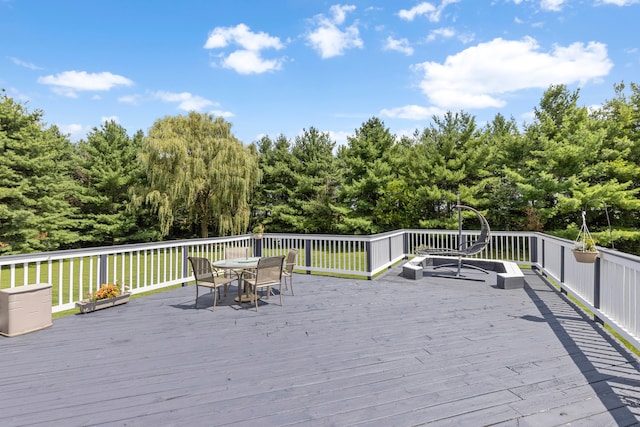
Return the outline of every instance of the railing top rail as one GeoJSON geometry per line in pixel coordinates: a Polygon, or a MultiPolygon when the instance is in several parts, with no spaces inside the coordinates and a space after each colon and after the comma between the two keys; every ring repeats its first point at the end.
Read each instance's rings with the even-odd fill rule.
{"type": "Polygon", "coordinates": [[[222,243],[240,240],[250,238],[250,235],[242,235],[240,236],[218,237],[182,240],[171,240],[160,242],[143,243],[120,245],[95,247],[80,249],[75,249],[54,251],[0,256],[0,265],[6,265],[18,262],[41,262],[51,260],[92,256],[96,256],[106,254],[133,252],[141,250],[161,249],[167,247],[176,247],[187,246],[202,243],[218,242],[222,243]]]}
{"type": "Polygon", "coordinates": [[[325,234],[305,234],[283,233],[265,233],[263,238],[294,238],[304,240],[322,240],[345,241],[362,241],[366,242],[387,237],[394,234],[401,235],[405,232],[402,230],[397,230],[399,231],[383,233],[372,235],[347,235],[325,234]]]}

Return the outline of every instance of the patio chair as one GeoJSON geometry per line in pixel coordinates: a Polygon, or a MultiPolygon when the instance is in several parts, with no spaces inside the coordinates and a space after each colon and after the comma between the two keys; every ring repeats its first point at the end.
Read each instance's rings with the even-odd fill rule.
{"type": "Polygon", "coordinates": [[[291,249],[288,254],[284,264],[282,274],[285,285],[285,289],[288,289],[291,285],[291,294],[294,295],[293,285],[292,280],[293,282],[293,270],[295,266],[296,262],[296,258],[298,253],[298,249],[291,249]],[[287,283],[287,277],[289,280],[289,286],[287,283]]]}
{"type": "Polygon", "coordinates": [[[436,269],[447,267],[456,266],[457,268],[456,278],[465,278],[461,274],[462,267],[478,270],[488,274],[488,271],[478,266],[463,262],[463,258],[469,257],[477,254],[483,251],[490,242],[491,238],[490,227],[488,222],[484,216],[478,211],[471,207],[463,205],[455,205],[458,210],[459,222],[459,229],[460,243],[458,248],[429,248],[416,250],[416,254],[421,255],[429,255],[454,256],[458,257],[457,262],[453,263],[438,265],[433,268],[436,269]],[[481,225],[481,229],[478,238],[474,241],[466,241],[462,242],[462,230],[461,209],[471,210],[476,215],[481,225]]]}
{"type": "Polygon", "coordinates": [[[267,288],[267,297],[269,296],[272,287],[279,287],[280,305],[283,306],[282,293],[282,273],[284,256],[274,256],[272,257],[264,257],[259,259],[256,269],[249,272],[250,274],[246,275],[244,279],[245,285],[248,285],[255,301],[256,311],[258,311],[258,289],[267,288]]]}
{"type": "MultiPolygon", "coordinates": [[[[252,255],[249,247],[228,247],[224,249],[224,259],[226,260],[242,258],[247,258],[252,255]]],[[[240,277],[241,270],[225,269],[224,276],[228,278],[235,275],[240,277]]]]}
{"type": "Polygon", "coordinates": [[[244,258],[251,256],[250,247],[227,247],[224,251],[224,258],[228,260],[229,259],[244,258]]]}
{"type": "Polygon", "coordinates": [[[227,294],[229,284],[234,281],[239,281],[239,276],[233,277],[221,277],[217,275],[217,270],[212,267],[211,263],[207,258],[197,257],[187,257],[191,265],[196,284],[196,298],[194,306],[197,309],[198,297],[198,288],[202,286],[208,288],[214,292],[214,299],[212,311],[214,311],[217,304],[217,299],[220,298],[220,287],[224,287],[224,296],[228,295],[227,294]]]}

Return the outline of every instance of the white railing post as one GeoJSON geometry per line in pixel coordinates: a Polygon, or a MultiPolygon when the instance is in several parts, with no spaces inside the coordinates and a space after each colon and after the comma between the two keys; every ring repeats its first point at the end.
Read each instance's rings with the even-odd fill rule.
{"type": "Polygon", "coordinates": [[[97,289],[103,284],[107,284],[108,254],[102,254],[99,256],[98,271],[98,277],[99,279],[95,289],[97,289]]]}
{"type": "Polygon", "coordinates": [[[604,325],[604,320],[599,317],[597,313],[600,309],[601,303],[601,279],[600,275],[601,269],[601,263],[600,258],[596,258],[596,262],[594,264],[594,280],[593,286],[594,288],[593,293],[594,307],[597,311],[593,315],[593,320],[597,323],[604,325]]]}

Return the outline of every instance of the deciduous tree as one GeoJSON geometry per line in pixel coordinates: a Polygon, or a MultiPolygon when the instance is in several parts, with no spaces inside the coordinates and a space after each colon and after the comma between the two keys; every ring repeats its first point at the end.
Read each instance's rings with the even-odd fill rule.
{"type": "Polygon", "coordinates": [[[210,228],[218,235],[240,234],[247,231],[250,217],[249,199],[260,179],[260,172],[255,154],[241,143],[231,132],[231,124],[222,118],[190,111],[187,116],[166,117],[155,122],[144,140],[141,159],[147,172],[149,189],[144,198],[157,212],[163,234],[167,235],[176,219],[182,216],[190,223],[199,225],[201,237],[208,237],[210,228]]]}

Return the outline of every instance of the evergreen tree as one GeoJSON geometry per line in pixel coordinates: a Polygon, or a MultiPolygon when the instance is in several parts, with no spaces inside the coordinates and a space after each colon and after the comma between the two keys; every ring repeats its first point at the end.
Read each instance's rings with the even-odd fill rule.
{"type": "Polygon", "coordinates": [[[473,117],[463,112],[454,114],[448,111],[443,118],[433,117],[434,124],[416,136],[417,140],[410,160],[410,177],[407,181],[414,186],[416,213],[420,219],[420,226],[427,228],[450,228],[457,227],[457,219],[452,216],[459,196],[461,203],[480,208],[477,198],[477,188],[484,186],[484,180],[489,177],[488,167],[491,151],[486,138],[481,138],[473,117]]]}
{"type": "Polygon", "coordinates": [[[550,87],[543,96],[539,108],[535,109],[536,121],[527,128],[524,135],[526,145],[535,148],[531,150],[524,167],[517,171],[512,168],[507,171],[508,175],[518,187],[518,191],[529,204],[530,214],[538,220],[539,225],[538,229],[563,229],[578,220],[578,213],[592,202],[602,201],[610,205],[623,206],[629,208],[638,206],[634,191],[631,187],[631,181],[620,182],[607,165],[612,161],[619,164],[625,163],[623,158],[607,149],[606,132],[588,113],[587,108],[577,106],[579,91],[570,93],[564,85],[550,87]]]}
{"type": "MultiPolygon", "coordinates": [[[[640,189],[640,87],[632,83],[629,88],[631,89],[631,97],[625,94],[626,85],[622,83],[614,86],[615,96],[603,104],[601,108],[595,110],[593,114],[598,124],[605,132],[603,151],[603,163],[598,171],[601,178],[608,177],[614,177],[620,182],[631,182],[630,189],[640,189]]],[[[624,228],[635,227],[640,219],[640,215],[634,205],[625,200],[609,200],[607,206],[611,206],[613,211],[611,216],[615,218],[616,227],[624,228]]],[[[606,217],[601,216],[592,222],[603,227],[606,217]]]]}
{"type": "Polygon", "coordinates": [[[536,228],[534,224],[529,224],[536,219],[528,215],[527,205],[515,184],[505,171],[510,168],[520,172],[524,166],[532,147],[525,144],[514,119],[507,120],[503,115],[497,114],[491,122],[484,129],[481,137],[486,139],[487,143],[491,148],[491,153],[487,167],[488,175],[484,182],[485,186],[477,191],[483,200],[483,205],[491,208],[486,211],[486,218],[495,229],[506,230],[518,230],[536,228]]]}
{"type": "Polygon", "coordinates": [[[89,244],[106,245],[155,239],[159,237],[158,228],[140,218],[130,206],[130,189],[142,185],[143,171],[137,159],[141,146],[143,136],[140,131],[131,139],[124,128],[113,121],[104,123],[100,128],[95,128],[87,135],[87,139],[78,143],[78,150],[81,161],[76,171],[76,176],[85,188],[84,194],[80,196],[82,203],[82,211],[86,240],[89,244]]]}
{"type": "Polygon", "coordinates": [[[76,246],[81,238],[78,232],[77,210],[79,189],[72,177],[72,167],[74,160],[73,144],[54,126],[46,127],[42,120],[43,113],[38,110],[29,112],[27,108],[6,95],[3,91],[0,101],[0,253],[21,253],[69,248],[76,246]]]}
{"type": "Polygon", "coordinates": [[[400,207],[397,198],[401,185],[393,181],[396,176],[390,162],[395,142],[395,138],[379,119],[375,118],[370,119],[355,131],[355,136],[347,138],[349,146],[340,148],[337,156],[340,162],[342,173],[342,185],[340,191],[340,201],[345,210],[346,214],[340,228],[341,232],[351,234],[371,234],[380,232],[393,227],[402,221],[396,216],[400,207]]]}
{"type": "Polygon", "coordinates": [[[315,233],[337,233],[341,211],[337,203],[337,187],[339,183],[339,176],[333,151],[335,144],[330,138],[328,133],[322,133],[312,126],[309,130],[303,130],[303,134],[296,137],[292,150],[293,159],[292,166],[294,173],[295,185],[292,199],[288,200],[292,207],[292,215],[287,217],[291,222],[292,232],[315,233]]]}
{"type": "Polygon", "coordinates": [[[258,143],[257,149],[259,158],[259,164],[262,170],[263,178],[256,190],[252,199],[253,211],[253,223],[258,224],[262,223],[269,232],[289,232],[293,229],[294,219],[298,214],[290,202],[294,196],[296,184],[296,177],[292,167],[294,160],[291,143],[284,135],[280,135],[274,142],[267,136],[263,137],[258,143]]]}

